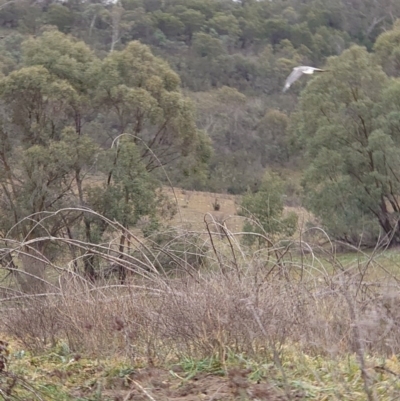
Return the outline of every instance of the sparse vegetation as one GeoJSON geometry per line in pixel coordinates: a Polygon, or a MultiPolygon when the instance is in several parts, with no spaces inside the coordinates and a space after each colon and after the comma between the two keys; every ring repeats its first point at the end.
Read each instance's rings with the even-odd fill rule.
{"type": "MultiPolygon", "coordinates": [[[[285,247],[274,245],[264,250],[254,252],[242,245],[238,235],[229,230],[227,239],[212,230],[194,233],[189,230],[173,237],[186,247],[177,249],[173,241],[158,241],[153,248],[131,233],[130,251],[121,259],[128,275],[123,286],[112,276],[92,283],[74,271],[45,259],[45,291],[41,294],[26,294],[20,290],[14,276],[8,275],[2,286],[1,331],[11,343],[11,353],[3,358],[7,363],[0,373],[0,381],[10,394],[3,399],[49,399],[58,392],[67,400],[101,400],[170,397],[188,399],[201,393],[209,397],[220,390],[220,400],[289,399],[327,399],[364,400],[368,393],[371,400],[391,400],[400,395],[398,380],[400,368],[395,355],[399,353],[398,302],[400,292],[394,256],[388,269],[385,250],[377,249],[370,255],[358,251],[345,257],[336,254],[334,250],[298,241],[289,242],[285,247]],[[193,238],[198,238],[203,248],[193,248],[193,238]],[[206,260],[199,269],[193,256],[206,260]]],[[[63,238],[52,239],[62,248],[88,249],[99,257],[103,263],[120,262],[118,249],[113,244],[124,228],[109,222],[110,245],[86,244],[63,238]]],[[[17,264],[24,244],[14,243],[6,248],[17,264]]],[[[73,266],[65,260],[63,266],[73,266]]]]}
{"type": "Polygon", "coordinates": [[[399,31],[400,2],[391,0],[241,0],[177,0],[61,1],[1,0],[0,13],[0,400],[171,401],[291,401],[298,400],[391,401],[400,399],[399,264],[400,169],[399,160],[400,104],[399,31]],[[283,95],[282,84],[293,67],[300,64],[326,68],[326,73],[299,80],[283,95]]]}

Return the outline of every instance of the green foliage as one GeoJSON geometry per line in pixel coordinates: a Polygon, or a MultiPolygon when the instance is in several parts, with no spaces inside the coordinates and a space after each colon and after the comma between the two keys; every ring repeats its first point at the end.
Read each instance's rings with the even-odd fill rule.
{"type": "Polygon", "coordinates": [[[152,14],[155,21],[156,26],[164,33],[167,38],[171,39],[175,39],[179,35],[183,33],[185,27],[183,22],[177,17],[168,13],[164,13],[158,10],[152,14]]]}
{"type": "Polygon", "coordinates": [[[199,33],[194,36],[193,45],[193,49],[198,56],[202,58],[206,57],[211,59],[219,56],[224,53],[223,47],[221,41],[217,38],[215,38],[208,34],[204,33],[199,33]]]}
{"type": "Polygon", "coordinates": [[[311,82],[303,93],[298,110],[293,120],[296,132],[304,141],[309,163],[303,181],[306,206],[320,218],[331,234],[348,242],[370,244],[377,240],[380,228],[384,234],[388,235],[391,242],[398,242],[397,220],[399,215],[398,197],[400,193],[400,184],[397,174],[399,170],[399,157],[398,146],[400,139],[398,107],[395,100],[398,96],[398,82],[389,80],[379,65],[374,62],[374,57],[361,47],[354,46],[339,56],[329,59],[327,68],[333,73],[323,74],[311,82]]]}
{"type": "Polygon", "coordinates": [[[197,110],[199,125],[206,128],[212,140],[214,151],[209,160],[210,168],[210,177],[207,183],[211,189],[217,192],[243,193],[259,179],[260,173],[255,171],[260,153],[260,147],[253,146],[254,142],[249,141],[249,135],[255,122],[253,115],[257,113],[257,109],[252,109],[245,95],[234,88],[223,86],[217,90],[198,94],[194,98],[197,110]]]}
{"type": "Polygon", "coordinates": [[[269,110],[261,120],[259,121],[257,129],[260,137],[260,143],[263,148],[262,161],[261,161],[264,166],[268,164],[277,163],[283,163],[289,161],[289,152],[287,132],[289,121],[288,115],[277,110],[269,110]]]}
{"type": "Polygon", "coordinates": [[[153,56],[147,47],[137,42],[132,42],[122,51],[114,51],[104,60],[99,77],[98,100],[102,105],[104,112],[109,118],[110,124],[117,126],[117,134],[128,133],[133,134],[138,144],[142,149],[142,157],[147,159],[147,169],[152,170],[162,164],[168,164],[180,154],[185,157],[194,152],[198,143],[198,135],[195,124],[193,108],[189,100],[184,98],[178,89],[180,81],[178,75],[172,71],[164,61],[153,56]]]}
{"type": "Polygon", "coordinates": [[[225,372],[220,360],[216,357],[211,357],[200,360],[197,360],[192,358],[186,357],[181,360],[179,364],[182,368],[186,375],[185,380],[189,380],[191,379],[200,373],[204,373],[224,376],[225,372]]]}
{"type": "MultiPolygon", "coordinates": [[[[220,124],[219,139],[228,131],[229,143],[242,147],[241,154],[231,157],[231,148],[226,153],[220,152],[222,141],[213,139],[214,153],[218,163],[211,162],[211,171],[220,171],[219,178],[224,168],[240,162],[240,157],[251,159],[248,171],[256,170],[257,181],[266,166],[277,162],[285,166],[293,164],[288,158],[285,143],[274,144],[269,151],[263,142],[269,131],[263,119],[266,110],[275,109],[289,116],[296,102],[296,96],[310,78],[300,80],[291,89],[291,94],[280,96],[283,83],[293,67],[299,64],[322,66],[328,56],[339,54],[354,42],[371,46],[381,31],[388,31],[379,40],[386,43],[385,37],[391,37],[389,45],[376,45],[378,53],[385,70],[392,75],[396,75],[396,39],[390,28],[400,10],[398,5],[386,0],[379,7],[373,2],[355,3],[342,0],[278,1],[219,2],[214,0],[198,1],[125,0],[115,4],[92,2],[51,4],[47,7],[23,7],[21,3],[8,5],[0,10],[0,25],[36,35],[24,44],[24,66],[41,65],[59,78],[64,79],[77,91],[74,101],[65,107],[65,112],[80,132],[85,124],[85,132],[95,136],[99,142],[108,143],[118,135],[125,132],[139,137],[137,145],[145,147],[151,143],[162,162],[173,166],[169,172],[176,182],[201,188],[216,188],[215,173],[207,183],[206,169],[196,178],[187,180],[187,171],[199,171],[199,167],[192,168],[191,159],[178,163],[167,155],[166,145],[172,139],[175,155],[196,154],[195,160],[201,160],[209,151],[197,154],[207,141],[201,141],[202,134],[190,128],[191,135],[185,136],[185,144],[193,138],[188,150],[183,151],[181,125],[176,121],[160,134],[162,146],[154,139],[168,114],[154,92],[158,90],[154,77],[161,73],[161,68],[147,76],[156,89],[152,90],[131,78],[142,73],[136,68],[141,62],[146,70],[160,64],[162,58],[167,60],[179,77],[186,91],[206,92],[224,86],[236,89],[247,97],[246,108],[247,118],[237,120],[235,130],[226,116],[223,129],[220,124]],[[152,46],[152,51],[160,57],[145,61],[140,50],[131,44],[132,40],[152,46]],[[136,66],[125,60],[122,67],[120,53],[127,55],[128,48],[137,53],[136,66]],[[51,25],[83,41],[91,47],[84,49],[83,43],[54,30],[51,25]],[[111,71],[118,63],[120,68],[115,77],[111,71]],[[130,67],[134,73],[128,78],[130,67]],[[82,54],[83,58],[79,58],[79,46],[82,54]],[[125,106],[118,112],[122,102],[125,106]]],[[[248,185],[250,173],[243,167],[238,174],[240,178],[233,184],[234,177],[227,177],[222,187],[230,186],[232,191],[241,193],[248,185]]],[[[17,67],[18,59],[7,46],[7,51],[0,52],[0,67],[5,75],[17,67]]],[[[168,97],[169,110],[176,109],[179,96],[168,97]]],[[[143,148],[140,152],[148,158],[150,169],[158,165],[143,148]]],[[[185,117],[196,118],[186,102],[185,117]]],[[[210,112],[215,119],[220,121],[219,110],[210,112]]],[[[198,127],[203,129],[204,125],[198,120],[198,127]]],[[[215,132],[205,132],[213,136],[215,132]]]]}
{"type": "Polygon", "coordinates": [[[178,14],[180,19],[184,25],[184,31],[187,43],[190,44],[192,39],[193,35],[200,30],[203,25],[205,21],[204,15],[200,12],[196,10],[191,9],[187,9],[178,14]]]}
{"type": "Polygon", "coordinates": [[[383,67],[386,73],[393,76],[400,77],[400,20],[397,20],[392,30],[382,33],[377,39],[374,46],[374,51],[376,55],[378,61],[383,67]]]}
{"type": "Polygon", "coordinates": [[[272,45],[278,45],[282,40],[290,38],[290,28],[286,21],[279,19],[271,19],[266,21],[265,27],[265,31],[266,35],[269,39],[272,45]]]}
{"type": "Polygon", "coordinates": [[[293,28],[290,35],[291,43],[297,48],[301,46],[305,46],[309,49],[313,49],[314,47],[314,40],[312,34],[309,29],[306,23],[302,23],[304,24],[296,24],[293,28]]]}
{"type": "Polygon", "coordinates": [[[126,227],[134,226],[140,217],[145,215],[155,218],[156,214],[156,207],[158,200],[155,194],[157,186],[157,182],[153,180],[146,170],[145,165],[142,160],[138,149],[134,142],[130,138],[123,137],[115,147],[103,153],[103,160],[100,160],[100,166],[104,173],[108,178],[103,187],[90,187],[87,189],[88,195],[88,205],[95,211],[111,220],[116,220],[126,227]]]}
{"type": "Polygon", "coordinates": [[[61,4],[51,4],[45,16],[45,20],[47,24],[56,26],[60,31],[64,33],[68,33],[71,31],[74,21],[74,16],[69,8],[61,4]]]}
{"type": "MultiPolygon", "coordinates": [[[[340,191],[329,188],[327,199],[323,201],[322,191],[311,201],[314,191],[307,189],[307,203],[325,221],[334,220],[332,209],[340,203],[341,190],[346,192],[348,207],[342,217],[329,224],[333,233],[347,232],[346,237],[359,238],[344,228],[351,214],[354,232],[377,232],[376,221],[388,231],[396,217],[397,165],[397,105],[396,81],[389,81],[374,63],[380,64],[388,76],[399,77],[399,25],[394,19],[400,16],[400,3],[389,0],[360,2],[339,0],[277,1],[123,0],[115,4],[96,2],[51,2],[45,6],[22,1],[5,3],[0,9],[0,94],[2,105],[0,141],[4,150],[0,155],[2,184],[8,189],[3,227],[9,227],[27,214],[72,204],[86,205],[89,176],[96,171],[104,174],[97,197],[115,198],[118,205],[109,209],[93,196],[90,202],[121,220],[124,214],[128,227],[139,219],[133,210],[142,210],[141,215],[150,213],[132,199],[127,212],[122,190],[141,192],[129,187],[118,164],[131,159],[121,153],[114,168],[116,137],[120,137],[132,151],[132,162],[143,174],[165,180],[163,166],[174,184],[191,188],[241,193],[256,188],[266,168],[274,166],[298,168],[302,163],[302,152],[290,152],[290,145],[304,146],[318,173],[329,167],[318,167],[318,152],[329,151],[325,158],[336,158],[348,169],[364,171],[368,153],[373,154],[374,167],[368,170],[368,180],[379,182],[377,191],[363,174],[357,182],[343,180],[340,191]],[[327,61],[331,72],[319,77],[306,77],[296,82],[287,94],[281,94],[283,83],[293,67],[299,64],[321,66],[327,61]],[[365,122],[368,141],[359,145],[356,156],[349,156],[333,139],[339,132],[343,141],[362,128],[361,117],[365,122]],[[342,53],[352,43],[364,44],[375,52],[371,60],[351,64],[349,54],[361,60],[364,56],[354,50],[342,53]],[[390,205],[388,213],[373,208],[382,195],[390,205]],[[305,100],[294,114],[298,93],[308,84],[305,100]],[[330,56],[342,55],[349,67],[339,66],[330,56]],[[57,168],[54,157],[59,146],[65,154],[57,168]],[[357,199],[366,188],[370,191],[370,201],[357,199]],[[28,168],[34,177],[27,187],[24,175],[28,168]],[[28,202],[28,186],[34,195],[28,202]],[[321,104],[326,116],[317,113],[321,104]],[[354,69],[365,72],[356,75],[354,69]]],[[[308,173],[305,182],[321,191],[322,177],[308,173]]],[[[143,188],[143,200],[157,187],[143,188]]],[[[77,224],[85,224],[83,217],[77,224]]]]}
{"type": "MultiPolygon", "coordinates": [[[[37,38],[30,38],[22,44],[22,66],[0,80],[0,98],[3,104],[0,159],[3,167],[0,181],[6,201],[0,220],[0,226],[4,233],[16,224],[11,235],[15,238],[34,237],[47,234],[63,236],[66,229],[70,238],[75,235],[93,243],[101,242],[107,228],[102,219],[95,218],[89,213],[66,211],[55,215],[42,224],[37,224],[48,212],[80,206],[90,208],[107,218],[118,221],[127,230],[136,225],[143,215],[152,222],[145,230],[156,229],[158,216],[167,202],[159,191],[159,181],[151,172],[163,165],[175,163],[177,169],[185,166],[185,176],[196,174],[204,176],[211,147],[206,135],[196,128],[192,103],[180,93],[180,81],[178,75],[171,70],[167,63],[153,55],[148,47],[133,41],[122,51],[113,51],[102,61],[82,42],[50,28],[37,38]],[[91,184],[92,171],[98,176],[96,185],[91,184]],[[102,134],[108,136],[109,146],[104,147],[102,134]],[[32,214],[36,217],[22,220],[32,214]]],[[[88,254],[83,257],[86,272],[91,278],[95,277],[96,261],[93,255],[88,254]]],[[[126,237],[122,234],[119,250],[123,254],[126,237]]]]}
{"type": "MultiPolygon", "coordinates": [[[[255,233],[260,234],[258,241],[260,244],[265,242],[265,235],[268,238],[274,238],[277,236],[289,236],[293,235],[297,227],[297,221],[298,217],[295,213],[291,213],[287,216],[283,216],[284,207],[283,200],[283,182],[278,175],[267,172],[257,192],[253,193],[249,192],[243,196],[240,206],[241,207],[240,214],[248,218],[247,219],[242,230],[249,233],[255,233]]],[[[252,235],[247,235],[243,237],[246,243],[251,244],[256,240],[256,236],[252,235]]]]}
{"type": "Polygon", "coordinates": [[[96,84],[94,77],[99,68],[99,61],[87,45],[83,42],[55,30],[45,31],[39,38],[31,38],[25,41],[22,46],[23,54],[23,61],[26,66],[42,66],[50,73],[61,79],[68,81],[79,94],[86,92],[96,84]]]}
{"type": "Polygon", "coordinates": [[[214,29],[219,35],[227,35],[235,39],[239,36],[241,32],[240,27],[238,21],[236,17],[232,15],[228,15],[224,13],[216,13],[213,18],[209,20],[209,24],[210,28],[214,29]]]}
{"type": "MultiPolygon", "coordinates": [[[[211,140],[209,136],[205,131],[197,130],[196,147],[193,152],[189,153],[187,157],[181,157],[173,162],[169,165],[168,174],[169,178],[174,182],[178,182],[181,187],[184,188],[198,190],[204,190],[208,188],[209,184],[209,163],[214,154],[211,140]]],[[[159,178],[164,182],[166,177],[162,173],[159,178]]]]}
{"type": "Polygon", "coordinates": [[[56,80],[43,66],[34,66],[32,67],[25,67],[12,73],[0,82],[0,93],[10,112],[10,116],[22,140],[26,143],[34,144],[39,143],[44,143],[49,139],[59,139],[59,133],[55,128],[61,126],[69,110],[69,108],[76,98],[76,92],[66,81],[60,80],[56,80]]]}

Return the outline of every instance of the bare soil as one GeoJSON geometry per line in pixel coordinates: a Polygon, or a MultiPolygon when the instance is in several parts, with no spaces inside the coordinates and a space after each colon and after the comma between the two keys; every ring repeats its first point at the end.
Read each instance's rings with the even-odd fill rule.
{"type": "MultiPolygon", "coordinates": [[[[252,383],[247,379],[248,370],[240,369],[232,369],[226,377],[205,373],[199,373],[188,380],[183,379],[180,372],[174,372],[156,368],[146,368],[134,372],[124,379],[115,378],[108,385],[108,389],[102,392],[103,399],[117,401],[190,401],[232,401],[237,400],[246,401],[255,400],[282,401],[286,399],[283,391],[266,382],[252,383]]],[[[87,396],[86,392],[79,391],[73,396],[82,397],[87,396]]],[[[292,394],[293,399],[303,399],[302,394],[292,394]]]]}

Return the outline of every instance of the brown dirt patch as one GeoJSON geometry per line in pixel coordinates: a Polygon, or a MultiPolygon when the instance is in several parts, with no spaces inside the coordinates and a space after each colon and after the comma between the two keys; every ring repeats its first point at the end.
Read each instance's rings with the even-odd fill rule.
{"type": "Polygon", "coordinates": [[[139,401],[198,401],[202,400],[213,401],[232,401],[237,400],[246,401],[255,400],[282,401],[286,398],[280,390],[265,382],[255,383],[250,382],[247,378],[248,371],[241,369],[232,369],[226,377],[203,373],[199,373],[190,379],[185,380],[177,375],[162,369],[150,368],[146,368],[132,373],[127,380],[123,383],[117,380],[111,384],[111,388],[102,393],[104,398],[116,401],[126,401],[130,400],[139,401]]]}

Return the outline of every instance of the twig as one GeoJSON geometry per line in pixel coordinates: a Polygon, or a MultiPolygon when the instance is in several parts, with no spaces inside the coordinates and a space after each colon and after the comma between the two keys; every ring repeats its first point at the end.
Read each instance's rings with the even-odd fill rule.
{"type": "MultiPolygon", "coordinates": [[[[132,382],[152,401],[156,401],[148,391],[141,385],[137,382],[133,380],[132,382]]],[[[133,390],[132,389],[124,399],[124,401],[128,401],[130,397],[130,396],[133,392],[133,390]]]]}
{"type": "Polygon", "coordinates": [[[221,271],[225,276],[225,270],[222,261],[213,241],[213,237],[209,228],[209,224],[206,219],[207,216],[211,214],[208,213],[204,215],[204,222],[206,226],[206,229],[208,233],[213,250],[214,253],[218,261],[219,266],[220,266],[221,271]]]}
{"type": "Polygon", "coordinates": [[[374,369],[376,371],[382,372],[386,372],[391,374],[395,376],[396,378],[400,379],[400,375],[389,369],[383,366],[375,366],[374,369]]]}

